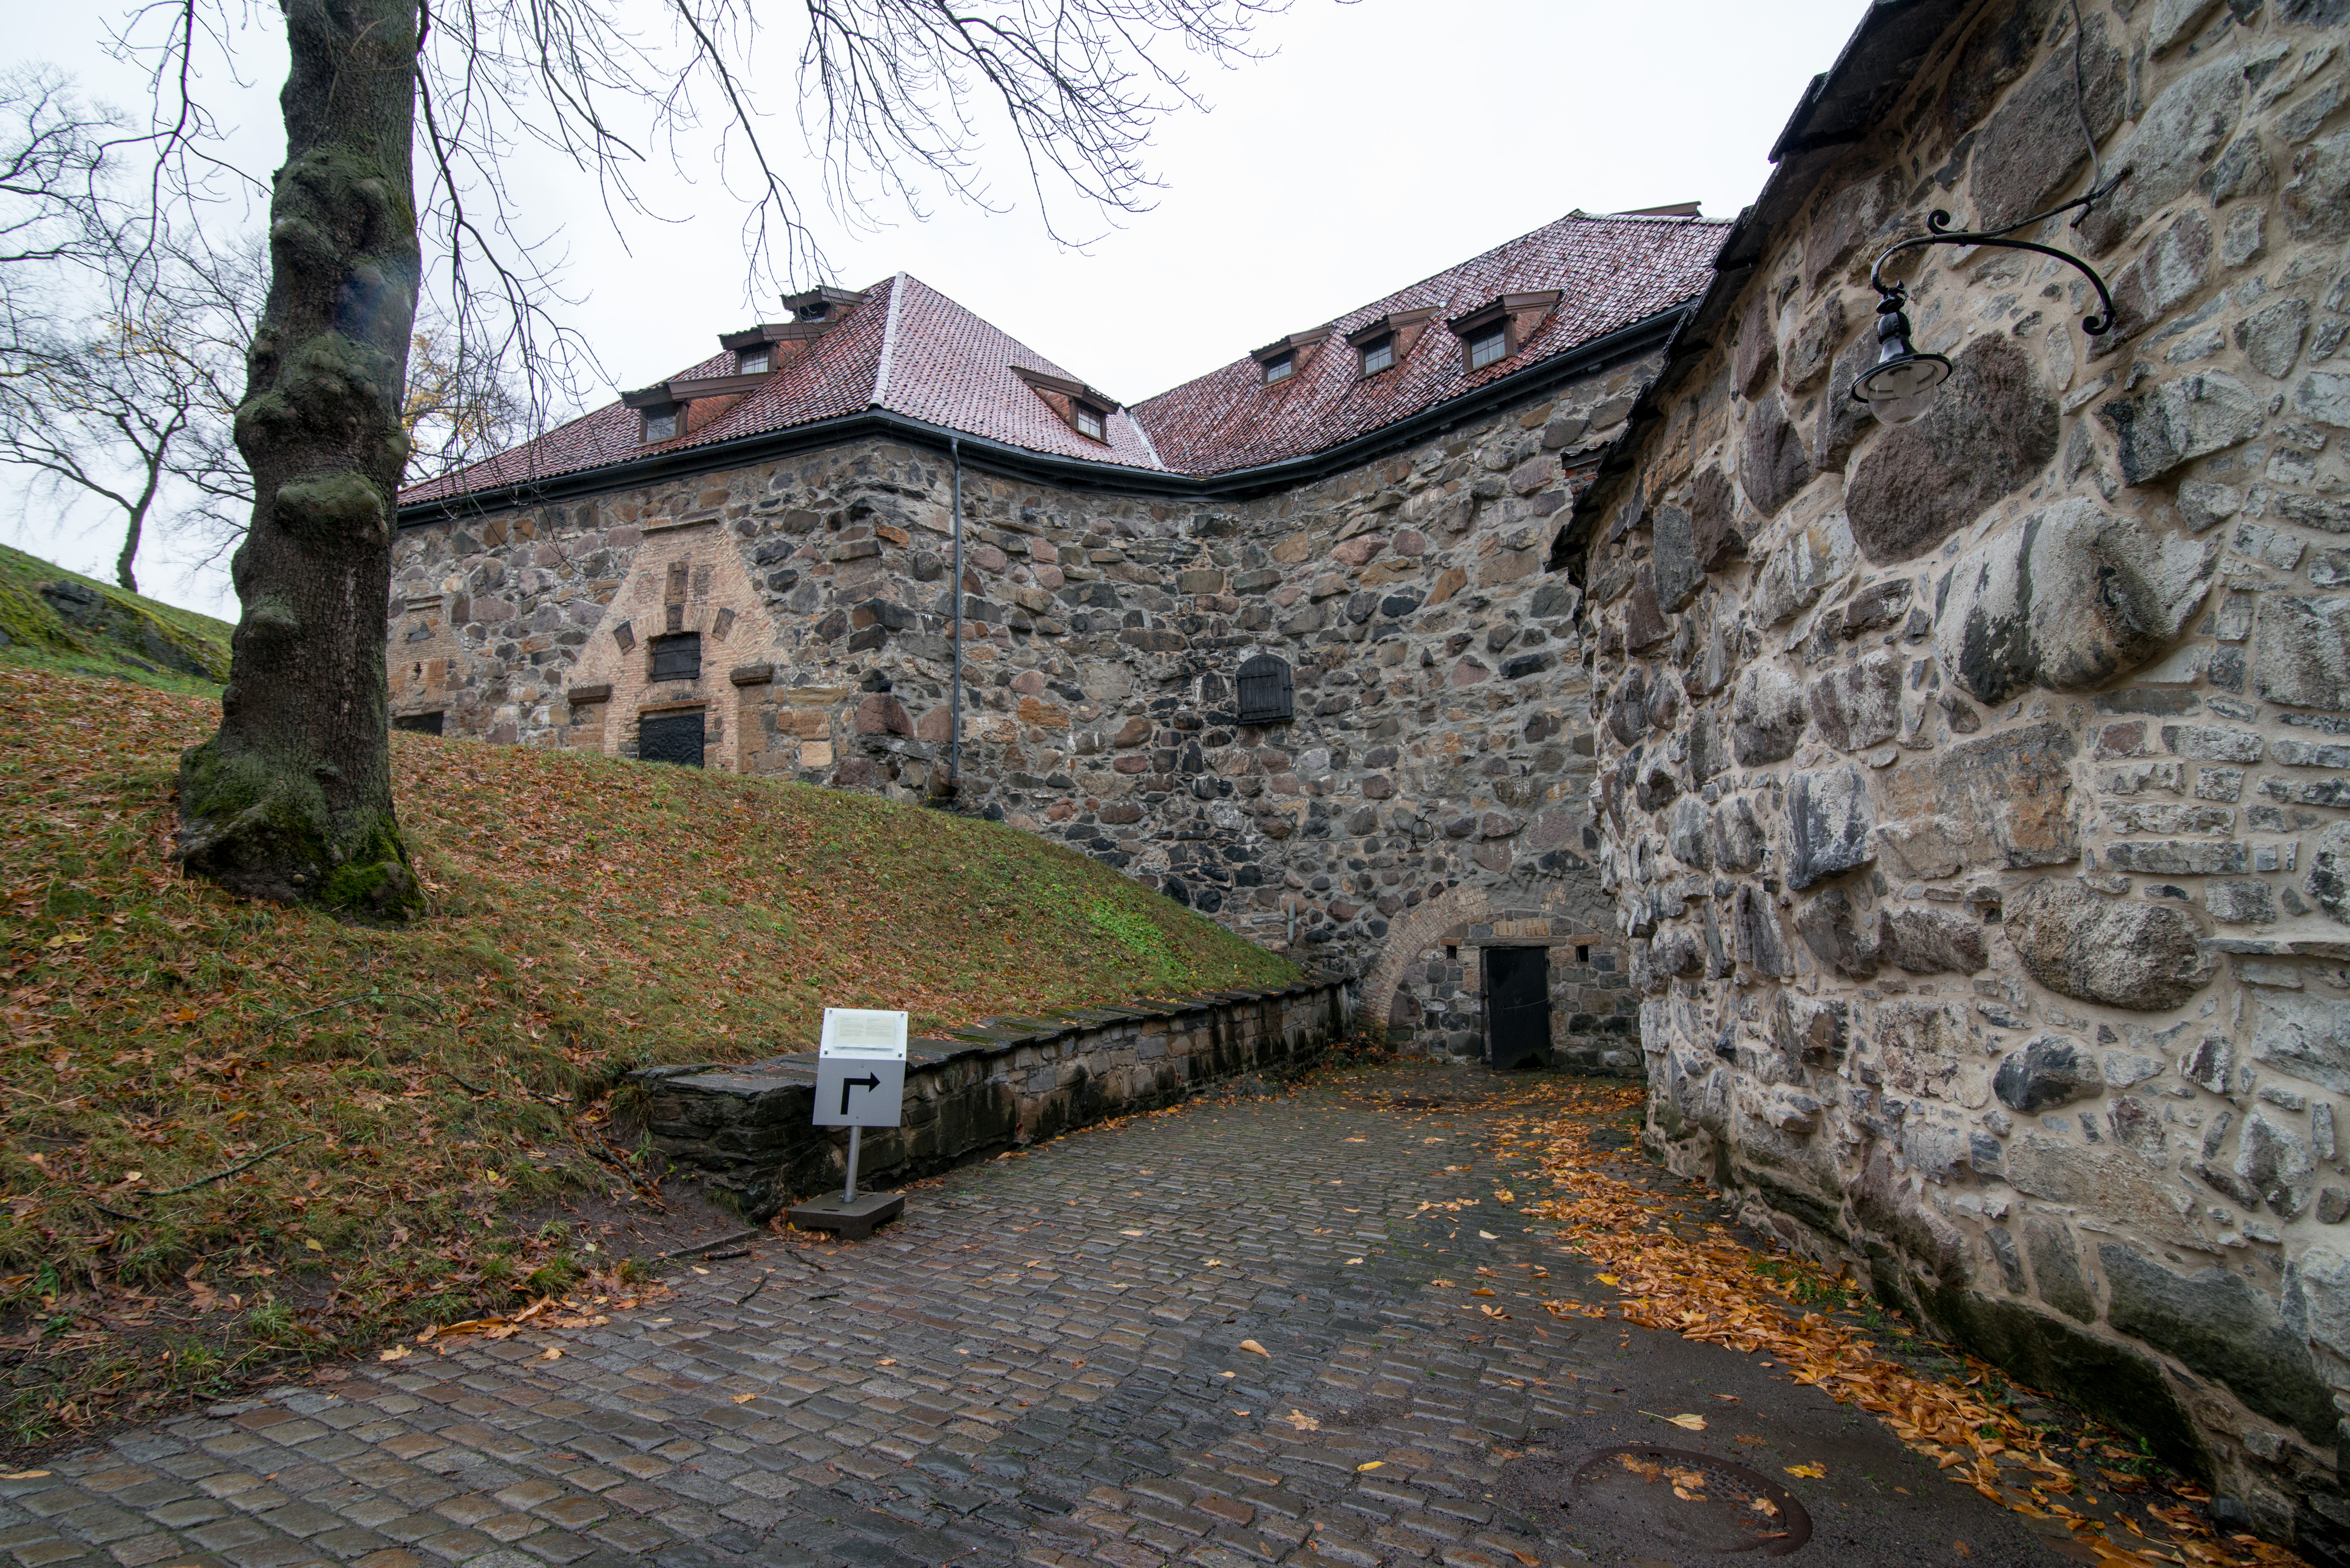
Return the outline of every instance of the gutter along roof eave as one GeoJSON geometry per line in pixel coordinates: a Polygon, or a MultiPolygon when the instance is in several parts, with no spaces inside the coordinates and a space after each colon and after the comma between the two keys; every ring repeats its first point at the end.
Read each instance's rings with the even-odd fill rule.
{"type": "Polygon", "coordinates": [[[966,463],[1011,477],[1088,492],[1191,500],[1250,499],[1325,478],[1549,389],[1670,343],[1697,302],[1690,299],[1483,386],[1321,452],[1222,473],[1194,475],[1059,456],[980,437],[877,407],[784,429],[403,506],[396,514],[401,530],[580,498],[809,452],[867,437],[901,440],[945,452],[950,436],[957,441],[966,463]]]}

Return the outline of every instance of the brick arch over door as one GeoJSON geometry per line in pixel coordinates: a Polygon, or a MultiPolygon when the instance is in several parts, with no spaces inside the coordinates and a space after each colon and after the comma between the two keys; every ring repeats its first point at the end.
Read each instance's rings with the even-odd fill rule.
{"type": "Polygon", "coordinates": [[[1491,889],[1461,885],[1419,905],[1391,928],[1379,958],[1365,981],[1357,1005],[1357,1017],[1375,1028],[1385,1029],[1402,970],[1453,927],[1471,923],[1492,910],[1491,889]]]}

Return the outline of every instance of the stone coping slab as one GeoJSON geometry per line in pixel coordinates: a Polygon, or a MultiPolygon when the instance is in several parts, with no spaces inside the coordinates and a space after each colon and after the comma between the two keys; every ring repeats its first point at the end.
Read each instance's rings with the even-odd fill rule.
{"type": "MultiPolygon", "coordinates": [[[[912,1179],[1088,1124],[1174,1103],[1219,1080],[1258,1072],[1284,1077],[1310,1064],[1346,1032],[1353,981],[1336,979],[1071,1010],[1045,1016],[995,1016],[946,1035],[909,1040],[902,1126],[869,1131],[863,1143],[858,1182],[866,1187],[912,1179]]],[[[837,1187],[844,1173],[846,1134],[810,1125],[818,1054],[802,1051],[741,1064],[697,1064],[644,1069],[629,1075],[647,1092],[649,1130],[657,1147],[753,1220],[764,1220],[795,1198],[837,1187]]]]}

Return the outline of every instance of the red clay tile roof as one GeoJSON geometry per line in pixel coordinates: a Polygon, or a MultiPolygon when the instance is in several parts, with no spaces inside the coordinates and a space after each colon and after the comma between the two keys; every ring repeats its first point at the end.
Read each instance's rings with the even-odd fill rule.
{"type": "MultiPolygon", "coordinates": [[[[696,408],[685,434],[658,446],[640,442],[638,411],[615,402],[469,469],[403,490],[403,506],[539,480],[668,452],[702,447],[877,408],[1026,450],[1145,470],[1209,475],[1311,453],[1378,429],[1686,301],[1702,290],[1726,225],[1690,219],[1586,217],[1574,214],[1343,317],[1300,375],[1268,388],[1250,357],[1108,418],[1104,443],[1080,437],[1013,368],[1078,379],[927,286],[902,274],[866,291],[862,306],[746,396],[696,408]],[[1442,323],[1510,292],[1563,288],[1565,297],[1513,357],[1465,374],[1459,340],[1442,323]],[[1391,313],[1428,306],[1440,311],[1400,367],[1363,379],[1343,334],[1391,313]]],[[[722,352],[671,378],[730,373],[733,356],[722,352]]]]}
{"type": "Polygon", "coordinates": [[[887,382],[876,394],[875,404],[915,419],[1033,451],[1157,471],[1163,467],[1124,409],[1105,421],[1106,443],[1081,437],[1011,368],[1015,365],[1076,381],[1076,377],[918,280],[899,275],[900,299],[887,382]]]}
{"type": "Polygon", "coordinates": [[[1728,224],[1690,219],[1593,217],[1573,214],[1343,317],[1300,374],[1267,386],[1258,361],[1248,357],[1143,402],[1134,410],[1167,465],[1177,472],[1211,475],[1318,452],[1389,424],[1690,299],[1704,289],[1728,224]],[[1465,372],[1461,341],[1445,325],[1506,293],[1562,289],[1565,297],[1515,354],[1474,372],[1465,372]],[[1389,315],[1430,306],[1438,311],[1401,365],[1366,378],[1345,335],[1389,315]]]}

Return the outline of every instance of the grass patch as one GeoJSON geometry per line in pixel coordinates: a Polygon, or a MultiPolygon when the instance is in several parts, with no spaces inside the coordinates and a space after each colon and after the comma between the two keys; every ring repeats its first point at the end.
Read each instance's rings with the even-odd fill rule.
{"type": "Polygon", "coordinates": [[[1159,923],[1129,904],[1117,904],[1098,899],[1087,907],[1087,914],[1091,929],[1163,978],[1174,969],[1177,961],[1159,923]]]}
{"type": "Polygon", "coordinates": [[[36,1444],[225,1383],[273,1361],[341,1354],[409,1329],[556,1292],[612,1261],[563,1229],[516,1222],[564,1194],[607,1194],[644,1179],[645,1151],[619,1148],[610,1091],[629,1067],[744,1059],[813,1047],[824,1005],[905,1008],[926,1033],[980,1019],[1290,981],[1293,966],[1068,849],[1002,826],[794,784],[402,733],[392,736],[396,794],[432,911],[408,930],[383,930],[239,899],[179,877],[169,854],[176,757],[216,723],[215,702],[112,681],[57,678],[0,662],[0,1444],[36,1444]]]}
{"type": "Polygon", "coordinates": [[[45,673],[112,678],[182,694],[215,696],[228,674],[232,628],[224,622],[127,592],[118,587],[69,572],[36,556],[0,545],[0,666],[11,665],[45,673]]]}

